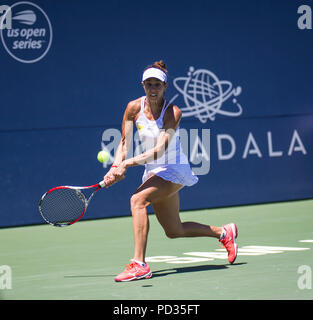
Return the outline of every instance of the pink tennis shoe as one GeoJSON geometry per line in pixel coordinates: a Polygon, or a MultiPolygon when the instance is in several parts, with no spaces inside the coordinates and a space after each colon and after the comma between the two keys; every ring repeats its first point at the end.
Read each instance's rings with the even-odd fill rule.
{"type": "Polygon", "coordinates": [[[152,277],[152,273],[148,264],[142,265],[134,261],[133,260],[130,264],[126,265],[126,269],[114,279],[117,282],[123,282],[136,280],[141,279],[148,279],[152,277]]]}
{"type": "Polygon", "coordinates": [[[228,252],[228,259],[229,263],[233,264],[236,259],[238,251],[238,246],[235,241],[237,237],[238,233],[236,224],[232,223],[231,223],[224,226],[223,227],[226,232],[226,234],[223,239],[219,240],[228,252]]]}

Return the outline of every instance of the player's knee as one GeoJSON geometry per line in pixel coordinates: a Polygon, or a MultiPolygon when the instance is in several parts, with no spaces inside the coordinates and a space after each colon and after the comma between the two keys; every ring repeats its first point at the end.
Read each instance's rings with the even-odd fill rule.
{"type": "Polygon", "coordinates": [[[131,210],[138,209],[145,207],[149,204],[145,196],[139,193],[136,193],[132,195],[130,200],[131,210]]]}
{"type": "Polygon", "coordinates": [[[177,238],[182,237],[182,233],[177,230],[165,230],[165,233],[168,238],[173,239],[177,238]]]}

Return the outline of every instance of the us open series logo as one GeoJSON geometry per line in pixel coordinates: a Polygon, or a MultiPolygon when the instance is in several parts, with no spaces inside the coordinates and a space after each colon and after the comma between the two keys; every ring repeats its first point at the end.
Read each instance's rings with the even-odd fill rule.
{"type": "Polygon", "coordinates": [[[39,61],[46,56],[52,44],[53,34],[51,23],[49,18],[45,11],[37,5],[31,2],[25,1],[14,3],[8,10],[7,9],[1,20],[2,27],[0,31],[2,44],[9,55],[16,60],[23,63],[34,63],[39,61]],[[5,24],[8,26],[5,28],[5,24]]]}

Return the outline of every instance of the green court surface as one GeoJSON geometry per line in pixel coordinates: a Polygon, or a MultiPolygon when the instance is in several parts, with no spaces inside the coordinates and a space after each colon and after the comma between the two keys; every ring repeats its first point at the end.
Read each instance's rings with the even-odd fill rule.
{"type": "Polygon", "coordinates": [[[66,300],[70,299],[87,300],[91,299],[102,300],[192,300],[247,299],[251,300],[313,299],[312,271],[313,267],[313,200],[305,200],[270,204],[181,212],[181,221],[192,221],[219,226],[234,221],[238,227],[238,236],[239,254],[235,263],[231,266],[227,261],[225,253],[216,239],[210,238],[190,238],[168,239],[152,213],[150,217],[150,230],[147,257],[154,276],[150,279],[121,283],[114,283],[114,276],[122,271],[132,257],[133,249],[132,222],[130,215],[126,217],[81,221],[70,227],[56,228],[49,225],[42,225],[0,229],[0,265],[8,265],[11,269],[11,288],[0,288],[0,299],[17,300],[66,300]]]}

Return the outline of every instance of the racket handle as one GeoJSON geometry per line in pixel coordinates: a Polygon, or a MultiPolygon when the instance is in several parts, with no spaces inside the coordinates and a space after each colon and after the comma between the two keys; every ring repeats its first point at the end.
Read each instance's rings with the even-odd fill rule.
{"type": "Polygon", "coordinates": [[[104,180],[101,181],[97,184],[102,188],[106,186],[106,182],[105,184],[104,180]]]}

